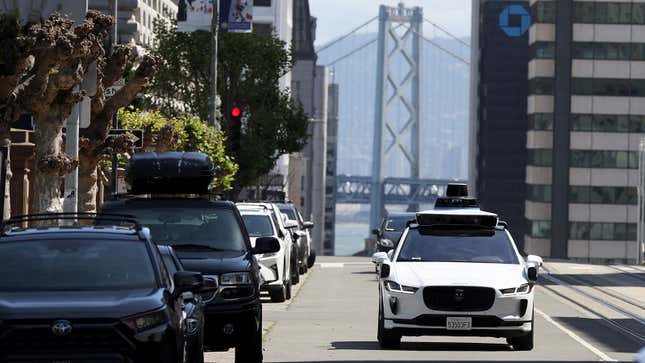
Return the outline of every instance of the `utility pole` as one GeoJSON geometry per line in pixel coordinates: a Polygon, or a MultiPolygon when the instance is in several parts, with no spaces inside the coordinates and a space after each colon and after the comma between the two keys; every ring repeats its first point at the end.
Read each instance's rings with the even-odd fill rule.
{"type": "Polygon", "coordinates": [[[218,61],[218,39],[219,17],[219,0],[212,0],[213,6],[213,12],[211,28],[212,38],[211,80],[211,92],[209,105],[210,113],[209,121],[210,125],[220,129],[220,126],[217,122],[217,79],[218,71],[217,73],[218,61]]]}
{"type": "MultiPolygon", "coordinates": [[[[65,152],[77,161],[79,155],[79,135],[80,115],[81,103],[74,106],[66,124],[66,133],[65,152]]],[[[64,212],[71,213],[76,213],[78,210],[77,199],[78,201],[78,166],[73,171],[65,176],[65,192],[63,206],[64,212]]],[[[73,5],[67,3],[63,4],[69,6],[66,10],[76,25],[80,24],[85,18],[88,8],[88,0],[82,1],[75,1],[73,5]]],[[[81,87],[77,86],[74,91],[80,91],[81,87]]]]}
{"type": "MultiPolygon", "coordinates": [[[[111,189],[112,195],[116,195],[118,191],[118,155],[114,151],[112,159],[112,166],[111,181],[112,179],[111,189]]],[[[114,22],[114,26],[112,38],[112,46],[114,47],[118,42],[118,0],[112,0],[113,4],[112,11],[113,9],[114,22]]],[[[118,129],[118,113],[113,116],[112,129],[118,129]]]]}

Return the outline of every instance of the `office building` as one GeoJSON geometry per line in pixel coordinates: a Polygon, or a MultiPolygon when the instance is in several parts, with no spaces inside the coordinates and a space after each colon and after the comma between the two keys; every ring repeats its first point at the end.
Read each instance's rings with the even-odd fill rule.
{"type": "Polygon", "coordinates": [[[583,1],[561,0],[555,1],[531,0],[531,11],[534,22],[530,31],[531,58],[528,75],[530,86],[528,102],[529,129],[527,136],[529,159],[527,170],[527,191],[526,214],[530,226],[526,240],[526,252],[559,258],[568,258],[596,262],[635,262],[637,258],[638,184],[638,151],[645,128],[645,3],[630,1],[583,1]]]}
{"type": "Polygon", "coordinates": [[[518,247],[522,248],[526,226],[524,204],[526,198],[525,183],[527,154],[526,147],[527,117],[526,111],[528,83],[526,74],[529,56],[528,37],[528,24],[522,29],[522,11],[529,15],[529,0],[473,0],[473,21],[471,50],[471,102],[469,176],[471,192],[479,198],[482,208],[499,214],[501,219],[509,223],[511,232],[518,247]],[[500,22],[500,16],[508,19],[507,27],[500,22]]]}

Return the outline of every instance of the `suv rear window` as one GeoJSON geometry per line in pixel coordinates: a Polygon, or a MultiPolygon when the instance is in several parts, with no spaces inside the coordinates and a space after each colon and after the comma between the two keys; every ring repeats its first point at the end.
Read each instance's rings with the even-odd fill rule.
{"type": "Polygon", "coordinates": [[[190,244],[207,246],[213,249],[229,251],[246,251],[246,243],[240,224],[233,211],[229,209],[219,208],[157,207],[152,208],[120,209],[105,211],[109,213],[115,213],[131,215],[137,218],[141,225],[150,228],[153,240],[156,244],[173,246],[190,244]]]}
{"type": "Polygon", "coordinates": [[[100,239],[53,239],[49,240],[17,241],[0,242],[0,256],[4,256],[0,266],[0,291],[96,291],[100,290],[153,289],[157,283],[150,255],[144,243],[132,241],[100,239]]]}
{"type": "Polygon", "coordinates": [[[396,261],[445,262],[497,263],[508,264],[519,264],[515,251],[512,246],[512,242],[505,231],[498,230],[492,231],[468,230],[463,231],[453,230],[426,230],[420,229],[410,229],[396,261]]]}
{"type": "Polygon", "coordinates": [[[242,217],[243,219],[250,237],[270,237],[274,236],[274,232],[273,227],[270,216],[266,215],[243,215],[242,217]]]}

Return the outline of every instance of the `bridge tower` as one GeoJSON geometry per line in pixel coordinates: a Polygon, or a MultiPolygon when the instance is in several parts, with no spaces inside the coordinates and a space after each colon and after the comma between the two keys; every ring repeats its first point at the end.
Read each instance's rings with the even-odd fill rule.
{"type": "Polygon", "coordinates": [[[404,163],[411,179],[420,179],[421,109],[420,101],[422,68],[421,62],[423,11],[421,7],[407,8],[401,3],[396,7],[380,6],[376,82],[375,120],[372,169],[370,227],[377,229],[385,210],[385,178],[392,175],[386,175],[386,166],[391,157],[397,163],[404,163]],[[410,67],[400,67],[401,63],[396,60],[405,59],[405,64],[410,67]]]}

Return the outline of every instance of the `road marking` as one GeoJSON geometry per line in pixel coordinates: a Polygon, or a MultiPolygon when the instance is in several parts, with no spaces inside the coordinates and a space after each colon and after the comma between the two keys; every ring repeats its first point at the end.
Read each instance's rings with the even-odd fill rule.
{"type": "Polygon", "coordinates": [[[613,359],[595,347],[573,332],[554,320],[549,316],[547,314],[536,308],[535,307],[535,312],[539,314],[540,316],[573,339],[601,359],[601,361],[610,362],[617,362],[617,360],[613,359]]]}
{"type": "Polygon", "coordinates": [[[324,269],[325,268],[342,268],[344,267],[344,263],[320,263],[319,266],[324,269]]]}

